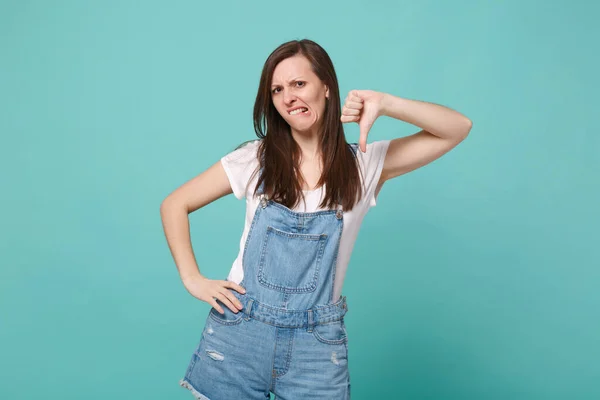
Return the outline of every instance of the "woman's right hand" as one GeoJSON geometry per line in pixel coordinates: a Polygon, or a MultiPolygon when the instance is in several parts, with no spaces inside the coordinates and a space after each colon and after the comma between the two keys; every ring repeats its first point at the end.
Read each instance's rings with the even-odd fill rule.
{"type": "Polygon", "coordinates": [[[219,306],[215,298],[228,307],[232,312],[236,313],[244,307],[229,289],[233,289],[244,295],[246,290],[235,282],[224,280],[214,280],[201,276],[195,277],[183,281],[185,287],[192,296],[209,304],[222,314],[224,313],[223,309],[219,306]]]}

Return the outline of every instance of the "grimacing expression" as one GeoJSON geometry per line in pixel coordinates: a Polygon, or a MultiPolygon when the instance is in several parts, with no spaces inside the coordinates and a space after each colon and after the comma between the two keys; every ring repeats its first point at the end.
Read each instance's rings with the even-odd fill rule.
{"type": "Polygon", "coordinates": [[[296,55],[281,61],[274,69],[271,88],[272,101],[279,113],[290,126],[293,131],[300,132],[308,132],[321,126],[326,103],[326,97],[330,95],[328,88],[316,75],[312,70],[309,60],[302,55],[296,55]]]}

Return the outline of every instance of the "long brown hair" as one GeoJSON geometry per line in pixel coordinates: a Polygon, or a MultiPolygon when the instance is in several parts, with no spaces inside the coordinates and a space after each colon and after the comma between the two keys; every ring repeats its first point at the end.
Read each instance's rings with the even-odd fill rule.
{"type": "Polygon", "coordinates": [[[259,166],[255,173],[264,168],[253,191],[255,195],[261,183],[264,183],[264,192],[272,199],[291,209],[295,207],[301,197],[304,201],[302,189],[303,182],[299,164],[301,151],[291,134],[290,126],[281,116],[273,104],[270,90],[274,69],[283,60],[298,54],[305,56],[309,61],[313,71],[317,76],[329,89],[329,97],[326,103],[319,145],[323,159],[323,172],[317,184],[318,188],[325,184],[325,194],[319,207],[324,208],[336,208],[339,199],[345,211],[350,211],[362,196],[358,164],[353,150],[346,141],[341,118],[341,109],[338,82],[332,61],[324,49],[313,41],[305,39],[290,41],[282,44],[269,55],[263,67],[253,112],[254,128],[258,138],[262,139],[257,151],[259,166]]]}

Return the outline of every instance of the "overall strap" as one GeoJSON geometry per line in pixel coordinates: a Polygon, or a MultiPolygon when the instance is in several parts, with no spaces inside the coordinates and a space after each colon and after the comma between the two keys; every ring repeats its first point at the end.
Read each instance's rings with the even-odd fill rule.
{"type": "MultiPolygon", "coordinates": [[[[337,203],[338,205],[336,215],[338,219],[342,219],[341,218],[343,214],[343,207],[342,202],[341,195],[338,195],[337,203]]],[[[350,147],[355,157],[357,156],[358,147],[358,143],[347,143],[350,147]]]]}

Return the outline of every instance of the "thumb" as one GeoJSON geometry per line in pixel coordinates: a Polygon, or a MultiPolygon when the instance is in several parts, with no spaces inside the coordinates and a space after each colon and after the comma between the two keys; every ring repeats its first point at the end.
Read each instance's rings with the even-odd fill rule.
{"type": "Polygon", "coordinates": [[[366,118],[362,118],[359,124],[360,135],[359,136],[359,146],[361,150],[362,150],[364,154],[366,152],[367,138],[370,130],[373,124],[373,120],[366,118]]]}

